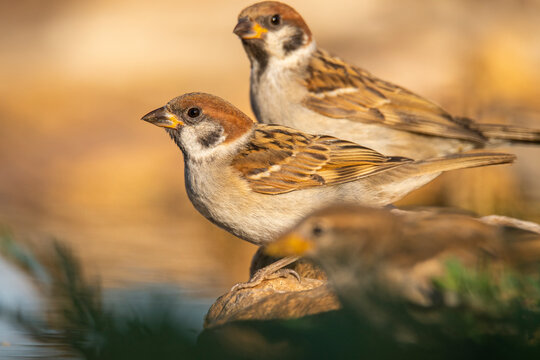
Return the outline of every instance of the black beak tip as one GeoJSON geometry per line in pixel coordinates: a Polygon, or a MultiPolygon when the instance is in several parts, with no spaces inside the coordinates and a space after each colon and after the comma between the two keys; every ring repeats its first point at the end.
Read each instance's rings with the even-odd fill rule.
{"type": "Polygon", "coordinates": [[[141,120],[149,122],[151,117],[151,114],[153,113],[149,113],[147,114],[142,117],[141,116],[141,120]]]}
{"type": "Polygon", "coordinates": [[[233,33],[238,36],[241,37],[246,34],[250,32],[252,27],[251,25],[251,21],[247,17],[243,17],[238,20],[238,22],[233,30],[233,33]]]}
{"type": "Polygon", "coordinates": [[[163,108],[158,108],[160,109],[156,109],[148,113],[141,118],[141,120],[151,123],[154,123],[164,116],[165,111],[164,110],[163,108]]]}

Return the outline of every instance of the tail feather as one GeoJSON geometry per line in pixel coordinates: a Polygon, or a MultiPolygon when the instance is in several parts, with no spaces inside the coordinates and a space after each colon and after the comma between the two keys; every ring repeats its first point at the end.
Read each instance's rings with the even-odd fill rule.
{"type": "Polygon", "coordinates": [[[516,156],[512,154],[487,152],[469,152],[450,155],[448,156],[420,161],[415,164],[419,174],[425,174],[441,172],[465,168],[469,168],[501,164],[512,163],[516,158],[516,156]]]}
{"type": "Polygon", "coordinates": [[[504,140],[512,142],[525,143],[540,143],[540,130],[536,129],[523,128],[519,127],[506,125],[496,124],[475,124],[476,129],[481,132],[483,136],[491,140],[504,140]]]}
{"type": "Polygon", "coordinates": [[[407,194],[431,181],[441,173],[447,171],[468,168],[511,163],[516,159],[515,155],[503,153],[483,152],[469,152],[450,155],[443,157],[424,160],[406,163],[392,168],[373,176],[373,180],[370,184],[370,190],[385,195],[372,203],[378,206],[385,205],[397,201],[407,194]]]}

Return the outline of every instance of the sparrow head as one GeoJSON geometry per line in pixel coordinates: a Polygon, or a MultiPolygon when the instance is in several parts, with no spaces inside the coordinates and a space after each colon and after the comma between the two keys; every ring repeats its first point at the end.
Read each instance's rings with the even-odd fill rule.
{"type": "Polygon", "coordinates": [[[192,158],[203,157],[209,154],[215,154],[217,149],[226,149],[228,145],[233,143],[244,135],[251,133],[254,127],[254,122],[246,115],[228,102],[216,96],[203,93],[188,93],[173,99],[164,106],[148,113],[141,119],[157,126],[165,128],[171,137],[183,152],[185,156],[192,158]]]}
{"type": "Polygon", "coordinates": [[[303,256],[313,259],[326,269],[347,267],[347,264],[364,267],[370,266],[380,251],[381,246],[389,239],[393,239],[397,233],[395,216],[385,210],[341,205],[326,208],[318,211],[303,220],[291,231],[275,242],[267,246],[266,251],[271,256],[303,256]]]}
{"type": "Polygon", "coordinates": [[[256,61],[265,66],[270,56],[282,59],[287,57],[294,53],[298,50],[307,46],[312,43],[312,35],[308,26],[298,12],[288,5],[274,1],[265,1],[250,6],[246,8],[240,13],[237,24],[233,31],[241,39],[251,61],[256,61]]]}

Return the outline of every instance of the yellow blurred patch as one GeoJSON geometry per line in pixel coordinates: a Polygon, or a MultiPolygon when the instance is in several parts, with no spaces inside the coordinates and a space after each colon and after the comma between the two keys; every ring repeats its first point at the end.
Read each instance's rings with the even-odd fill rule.
{"type": "Polygon", "coordinates": [[[301,256],[314,247],[312,241],[308,240],[296,233],[292,233],[281,238],[275,242],[267,246],[265,251],[268,255],[277,257],[282,256],[301,256]]]}

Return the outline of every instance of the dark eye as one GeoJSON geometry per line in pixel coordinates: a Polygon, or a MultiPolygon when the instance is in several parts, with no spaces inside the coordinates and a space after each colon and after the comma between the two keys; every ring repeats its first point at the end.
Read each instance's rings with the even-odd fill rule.
{"type": "Polygon", "coordinates": [[[314,227],[312,229],[312,234],[314,237],[318,237],[322,235],[323,233],[323,228],[319,225],[314,225],[314,227]]]}
{"type": "Polygon", "coordinates": [[[193,107],[194,108],[190,108],[187,113],[189,117],[194,118],[198,117],[200,114],[200,110],[199,108],[193,107]]]}
{"type": "Polygon", "coordinates": [[[279,14],[276,14],[272,16],[270,20],[272,25],[276,25],[276,26],[280,24],[281,22],[281,18],[279,14]]]}

